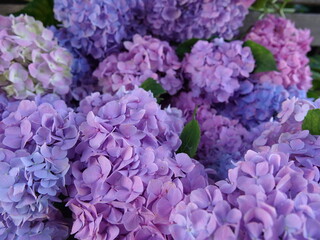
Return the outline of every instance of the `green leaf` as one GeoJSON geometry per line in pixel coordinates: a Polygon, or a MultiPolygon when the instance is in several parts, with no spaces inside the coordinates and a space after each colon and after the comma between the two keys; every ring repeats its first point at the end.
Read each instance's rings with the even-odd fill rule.
{"type": "Polygon", "coordinates": [[[162,89],[164,88],[152,78],[148,78],[147,80],[142,83],[140,87],[147,91],[151,91],[152,92],[154,97],[157,98],[158,102],[163,99],[160,98],[160,96],[165,93],[166,93],[166,90],[162,89]]]}
{"type": "Polygon", "coordinates": [[[320,81],[320,72],[314,71],[312,71],[312,79],[316,81],[320,81]]]}
{"type": "Polygon", "coordinates": [[[311,98],[315,98],[316,99],[320,97],[320,55],[315,55],[310,57],[310,61],[309,64],[312,71],[312,80],[313,78],[312,84],[312,88],[308,91],[307,96],[311,98]]]}
{"type": "Polygon", "coordinates": [[[180,60],[182,60],[184,57],[186,53],[190,53],[192,48],[200,39],[196,38],[192,38],[192,39],[187,40],[179,45],[176,50],[176,53],[180,60]]]}
{"type": "Polygon", "coordinates": [[[244,46],[250,47],[255,60],[255,64],[256,64],[254,72],[255,73],[267,72],[272,71],[278,71],[275,59],[273,55],[268,49],[261,45],[253,41],[249,40],[245,42],[244,43],[243,47],[244,46]]]}
{"type": "Polygon", "coordinates": [[[307,97],[309,98],[318,99],[320,96],[320,90],[310,90],[309,92],[308,90],[307,97]]]}
{"type": "Polygon", "coordinates": [[[253,9],[256,10],[260,10],[264,8],[265,8],[266,4],[267,4],[268,0],[256,0],[254,4],[252,6],[253,9]]]}
{"type": "Polygon", "coordinates": [[[313,71],[320,72],[320,56],[318,55],[310,57],[310,64],[309,62],[310,67],[313,71]]]}
{"type": "Polygon", "coordinates": [[[315,135],[320,135],[320,109],[311,109],[313,110],[309,110],[303,122],[302,127],[303,130],[309,130],[310,134],[315,135]]]}
{"type": "Polygon", "coordinates": [[[58,21],[55,20],[54,16],[53,7],[54,5],[53,0],[34,0],[32,1],[26,5],[26,7],[19,11],[13,14],[17,16],[21,14],[26,14],[30,16],[32,16],[37,20],[41,21],[44,25],[44,26],[48,26],[57,25],[58,21]]]}
{"type": "Polygon", "coordinates": [[[180,136],[181,141],[182,139],[182,144],[178,150],[178,153],[185,153],[189,155],[190,157],[194,157],[196,153],[199,143],[200,139],[200,135],[201,133],[199,124],[197,120],[194,119],[185,125],[185,126],[180,136]]]}

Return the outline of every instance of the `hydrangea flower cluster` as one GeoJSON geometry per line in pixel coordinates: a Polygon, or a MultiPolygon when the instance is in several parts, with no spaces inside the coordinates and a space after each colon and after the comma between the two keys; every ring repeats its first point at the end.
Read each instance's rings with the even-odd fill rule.
{"type": "Polygon", "coordinates": [[[197,155],[200,161],[208,168],[210,168],[214,178],[219,179],[225,179],[227,176],[228,169],[235,167],[234,162],[240,161],[243,155],[251,146],[251,144],[255,135],[252,134],[235,119],[231,119],[221,115],[214,109],[209,106],[211,105],[199,98],[193,97],[191,92],[188,93],[182,92],[178,97],[173,100],[176,106],[183,111],[184,115],[187,116],[187,120],[191,120],[193,111],[198,106],[195,118],[199,123],[201,134],[200,145],[199,143],[197,155]]]}
{"type": "Polygon", "coordinates": [[[247,35],[245,40],[252,40],[264,46],[274,54],[279,72],[271,72],[258,74],[257,76],[260,82],[269,82],[282,85],[286,88],[295,84],[299,89],[308,90],[311,86],[311,81],[312,81],[310,68],[308,64],[309,60],[306,55],[311,48],[310,45],[313,39],[310,35],[310,30],[302,30],[295,27],[294,23],[287,19],[272,15],[268,15],[267,17],[257,22],[247,35]]]}
{"type": "Polygon", "coordinates": [[[65,1],[61,0],[54,0],[54,10],[56,18],[63,23],[63,25],[71,35],[70,42],[73,47],[82,51],[85,55],[89,55],[96,59],[104,59],[109,52],[117,51],[124,40],[128,40],[136,33],[140,34],[151,33],[163,39],[181,42],[190,38],[208,38],[215,34],[230,40],[238,32],[253,0],[232,0],[220,1],[216,0],[204,1],[186,0],[188,1],[172,1],[126,0],[122,1],[108,0],[93,0],[82,2],[69,0],[65,1]]]}
{"type": "Polygon", "coordinates": [[[53,32],[45,28],[41,22],[36,20],[32,17],[25,15],[21,15],[18,17],[10,16],[8,17],[0,16],[1,25],[0,28],[0,70],[1,86],[2,90],[6,91],[7,95],[19,99],[23,99],[36,96],[35,94],[46,92],[53,92],[61,95],[66,95],[69,91],[69,86],[72,80],[70,70],[70,65],[73,57],[68,53],[66,49],[60,47],[53,36],[53,32]]]}
{"type": "Polygon", "coordinates": [[[305,91],[297,89],[296,86],[289,87],[288,91],[281,85],[272,84],[267,82],[263,83],[253,84],[249,81],[246,81],[241,83],[240,89],[237,92],[236,96],[232,97],[229,104],[228,104],[222,109],[222,114],[232,119],[238,119],[245,127],[251,128],[255,127],[261,123],[266,122],[273,118],[280,111],[282,102],[286,100],[287,98],[295,96],[302,98],[306,98],[306,94],[305,91]]]}
{"type": "Polygon", "coordinates": [[[56,29],[58,28],[51,27],[51,29],[54,33],[56,38],[58,39],[59,45],[67,49],[72,54],[73,58],[72,67],[71,65],[72,82],[69,94],[65,99],[69,101],[73,99],[79,101],[93,92],[97,90],[97,80],[93,76],[93,72],[97,65],[96,61],[88,56],[84,56],[79,49],[73,48],[70,41],[72,35],[64,28],[56,29]]]}
{"type": "Polygon", "coordinates": [[[104,61],[100,63],[98,69],[95,70],[93,74],[99,81],[99,85],[103,87],[103,92],[115,92],[123,86],[128,90],[140,85],[149,78],[152,78],[156,80],[171,94],[175,94],[182,86],[182,81],[178,76],[178,70],[180,69],[181,65],[175,52],[168,42],[162,41],[159,40],[150,36],[145,36],[135,35],[132,42],[128,41],[124,42],[124,45],[127,51],[117,54],[113,54],[107,57],[104,61]]]}
{"type": "Polygon", "coordinates": [[[245,152],[251,148],[251,144],[253,139],[253,135],[236,120],[233,120],[223,116],[219,115],[212,110],[200,107],[196,117],[199,123],[201,131],[201,139],[198,152],[198,157],[205,166],[214,170],[213,174],[213,178],[218,179],[225,179],[229,169],[235,167],[234,163],[242,159],[245,152]]]}
{"type": "Polygon", "coordinates": [[[294,97],[283,102],[282,106],[282,110],[278,115],[280,122],[273,123],[273,126],[261,127],[264,129],[254,142],[253,145],[255,149],[259,150],[271,145],[274,148],[287,154],[303,167],[314,170],[314,166],[320,167],[320,159],[317,155],[320,153],[319,136],[311,135],[308,130],[302,130],[302,123],[309,110],[320,108],[320,104],[319,100],[312,102],[308,100],[299,99],[294,97]]]}
{"type": "Polygon", "coordinates": [[[244,161],[238,163],[237,167],[229,171],[229,176],[228,180],[224,180],[217,183],[222,193],[226,194],[225,198],[232,207],[239,209],[242,215],[239,236],[244,239],[316,239],[320,237],[318,229],[320,222],[319,213],[318,215],[320,200],[319,195],[320,191],[318,170],[314,170],[312,175],[308,169],[298,167],[287,154],[272,149],[258,153],[250,150],[246,153],[244,161]]]}
{"type": "Polygon", "coordinates": [[[139,18],[143,5],[142,1],[134,0],[126,0],[122,1],[112,0],[94,0],[84,1],[62,0],[54,0],[54,10],[56,19],[62,22],[64,27],[70,34],[70,42],[73,48],[78,49],[85,55],[91,56],[95,59],[104,59],[107,54],[119,48],[123,40],[126,40],[132,37],[134,33],[144,33],[144,26],[139,23],[139,18]]]}
{"type": "Polygon", "coordinates": [[[49,219],[50,220],[42,221],[25,222],[22,226],[18,227],[13,224],[10,219],[6,219],[2,216],[0,216],[0,239],[7,240],[32,240],[36,239],[47,240],[64,240],[68,238],[69,234],[69,229],[67,225],[61,220],[61,216],[59,216],[55,213],[56,216],[52,215],[49,219]]]}
{"type": "Polygon", "coordinates": [[[242,47],[243,42],[239,41],[226,42],[222,39],[214,39],[214,42],[210,42],[199,40],[193,47],[190,54],[187,54],[183,62],[183,72],[189,80],[189,85],[195,97],[203,96],[214,102],[227,102],[228,100],[240,86],[241,79],[248,78],[250,73],[254,70],[255,62],[253,56],[249,47],[242,47]]]}
{"type": "Polygon", "coordinates": [[[249,7],[253,1],[231,0],[222,1],[214,0],[199,1],[191,0],[182,1],[178,0],[170,1],[163,0],[157,1],[153,1],[145,0],[145,20],[144,24],[152,34],[168,40],[181,42],[191,38],[208,38],[214,35],[218,35],[227,39],[231,39],[236,34],[238,29],[242,26],[243,21],[248,12],[249,7]]]}
{"type": "Polygon", "coordinates": [[[255,142],[255,146],[260,152],[249,151],[244,155],[244,160],[236,163],[236,167],[228,171],[228,179],[215,183],[219,187],[209,186],[204,189],[198,189],[193,191],[180,202],[176,206],[172,212],[170,218],[173,223],[169,228],[174,239],[192,239],[214,237],[214,238],[247,239],[315,239],[320,237],[318,230],[320,219],[318,215],[320,200],[319,196],[320,190],[319,182],[320,176],[318,167],[320,163],[318,156],[320,147],[318,137],[301,130],[302,122],[308,111],[320,107],[319,101],[314,102],[298,99],[294,97],[282,103],[282,110],[279,114],[280,122],[272,122],[265,124],[266,129],[255,142]]]}
{"type": "Polygon", "coordinates": [[[67,175],[70,167],[68,154],[71,153],[78,139],[78,132],[73,111],[66,106],[65,102],[55,95],[48,95],[33,101],[25,100],[9,103],[3,114],[2,120],[0,124],[0,175],[1,180],[0,187],[0,211],[18,227],[22,226],[25,222],[46,219],[49,211],[53,208],[53,203],[60,201],[58,197],[60,193],[66,194],[65,189],[67,175]]]}
{"type": "Polygon", "coordinates": [[[79,239],[89,239],[92,235],[99,239],[112,239],[126,236],[130,239],[143,239],[147,236],[155,236],[160,239],[169,234],[169,217],[171,211],[184,195],[184,184],[187,192],[193,191],[193,187],[202,187],[207,185],[206,176],[196,162],[183,153],[173,154],[180,145],[179,135],[182,131],[183,123],[180,112],[173,109],[161,110],[152,95],[142,89],[136,88],[131,91],[120,90],[115,95],[95,93],[81,101],[77,118],[79,125],[81,140],[76,149],[77,155],[76,159],[72,165],[73,185],[71,192],[72,199],[67,203],[75,217],[72,233],[79,239]],[[88,227],[90,221],[92,226],[88,227]]]}
{"type": "Polygon", "coordinates": [[[232,208],[228,202],[223,199],[223,195],[219,189],[216,186],[210,185],[205,188],[192,191],[184,200],[178,203],[172,212],[170,218],[172,222],[169,229],[173,239],[185,239],[189,240],[194,239],[237,239],[239,231],[242,214],[237,208],[232,208]]]}
{"type": "Polygon", "coordinates": [[[120,239],[132,240],[211,239],[320,239],[320,137],[302,129],[302,124],[309,109],[320,109],[320,100],[314,101],[306,99],[306,92],[311,83],[307,54],[312,39],[309,31],[296,29],[293,23],[282,18],[268,16],[256,24],[245,38],[265,46],[275,55],[279,72],[253,73],[256,64],[251,48],[243,46],[243,41],[227,41],[234,37],[254,0],[84,0],[54,0],[55,17],[63,23],[60,29],[53,27],[46,29],[40,22],[27,15],[0,17],[0,240],[66,240],[71,233],[75,238],[85,240],[120,239]],[[184,139],[183,128],[194,117],[199,123],[201,135],[196,157],[198,161],[178,151],[184,139]],[[138,87],[149,78],[153,78],[170,94],[160,106],[152,93],[138,87]],[[199,39],[181,61],[177,58],[176,45],[191,38],[199,39]]]}

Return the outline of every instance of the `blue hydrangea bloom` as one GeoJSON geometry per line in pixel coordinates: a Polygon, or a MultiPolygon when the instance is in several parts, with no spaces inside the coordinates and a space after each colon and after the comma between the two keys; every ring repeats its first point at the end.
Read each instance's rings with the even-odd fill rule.
{"type": "Polygon", "coordinates": [[[67,101],[71,101],[73,99],[79,101],[85,97],[89,95],[96,90],[95,86],[97,85],[97,80],[92,77],[93,71],[97,66],[97,61],[90,56],[86,56],[78,49],[73,47],[70,40],[72,38],[72,34],[68,32],[65,28],[58,29],[54,27],[50,28],[54,33],[56,38],[58,39],[59,45],[67,49],[73,56],[73,60],[71,68],[72,78],[72,82],[69,94],[66,98],[67,101]]]}
{"type": "Polygon", "coordinates": [[[261,83],[253,85],[247,81],[243,82],[237,95],[233,97],[229,104],[227,104],[223,111],[223,115],[239,120],[242,124],[248,127],[254,127],[260,124],[260,123],[269,121],[273,116],[274,118],[281,108],[282,102],[288,98],[294,96],[305,97],[305,91],[299,90],[293,86],[286,90],[282,85],[278,85],[269,83],[261,83]]]}
{"type": "Polygon", "coordinates": [[[0,128],[0,213],[7,215],[16,226],[21,226],[24,222],[33,220],[46,218],[49,211],[52,207],[53,202],[59,202],[58,194],[65,193],[66,180],[68,177],[68,171],[70,167],[68,154],[72,152],[78,138],[78,131],[75,121],[74,113],[72,109],[67,108],[65,102],[59,99],[58,95],[48,95],[41,98],[37,97],[34,101],[25,100],[9,103],[3,113],[0,128]]]}
{"type": "Polygon", "coordinates": [[[139,16],[140,10],[143,5],[137,0],[90,0],[86,1],[74,0],[56,0],[54,3],[54,7],[55,17],[60,21],[70,34],[70,41],[73,48],[80,49],[85,55],[89,55],[96,59],[103,59],[107,53],[111,52],[119,47],[124,39],[130,38],[133,34],[133,32],[139,32],[143,34],[143,26],[136,25],[134,19],[139,16]]]}

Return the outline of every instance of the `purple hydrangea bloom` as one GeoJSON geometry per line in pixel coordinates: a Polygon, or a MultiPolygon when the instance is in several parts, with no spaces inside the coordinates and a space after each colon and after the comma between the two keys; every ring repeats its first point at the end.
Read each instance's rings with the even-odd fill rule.
{"type": "Polygon", "coordinates": [[[37,239],[46,240],[64,240],[68,238],[69,234],[69,228],[67,225],[58,214],[52,214],[48,220],[40,221],[31,221],[33,222],[28,221],[17,227],[10,219],[6,219],[4,216],[0,215],[0,240],[33,240],[37,239]]]}
{"type": "Polygon", "coordinates": [[[156,80],[171,94],[175,94],[182,86],[182,80],[178,78],[178,71],[181,65],[175,53],[174,49],[170,47],[169,43],[147,36],[143,37],[139,35],[134,35],[132,42],[126,41],[124,45],[127,51],[121,53],[108,56],[99,66],[94,72],[94,76],[98,78],[100,87],[103,87],[103,92],[115,92],[124,85],[127,90],[132,89],[135,85],[140,86],[147,78],[152,78],[156,80]]]}
{"type": "Polygon", "coordinates": [[[123,41],[131,38],[133,34],[138,32],[144,34],[145,30],[143,25],[139,24],[139,20],[143,3],[139,0],[126,0],[122,1],[114,0],[93,0],[85,1],[63,0],[56,0],[54,3],[54,7],[55,17],[60,21],[70,34],[70,42],[73,48],[80,50],[85,55],[91,56],[95,59],[103,59],[107,56],[105,55],[120,47],[123,41]]]}
{"type": "Polygon", "coordinates": [[[319,212],[320,197],[319,199],[320,188],[318,183],[319,179],[319,174],[316,179],[308,177],[310,170],[299,167],[291,160],[286,153],[271,149],[259,153],[249,150],[245,156],[245,160],[237,163],[237,167],[229,171],[229,179],[217,183],[222,193],[226,194],[226,199],[232,207],[238,208],[242,214],[239,236],[244,239],[257,239],[261,238],[266,239],[317,239],[320,232],[316,230],[320,223],[319,212]]]}
{"type": "Polygon", "coordinates": [[[193,0],[180,0],[166,1],[168,0],[153,1],[145,0],[145,24],[152,33],[164,39],[179,42],[181,42],[191,38],[208,38],[214,35],[230,39],[236,34],[238,29],[240,28],[249,8],[253,1],[229,0],[222,1],[216,0],[203,0],[199,1],[193,0]]]}
{"type": "Polygon", "coordinates": [[[271,146],[276,149],[290,155],[290,158],[295,160],[302,167],[308,168],[313,172],[315,168],[318,171],[317,167],[320,167],[320,160],[319,156],[320,150],[320,140],[319,136],[310,134],[308,130],[302,130],[302,124],[307,112],[311,109],[316,109],[320,108],[320,104],[319,101],[313,102],[306,100],[298,99],[294,97],[283,102],[282,106],[282,110],[278,115],[280,122],[273,124],[272,128],[262,127],[263,130],[258,138],[254,142],[254,149],[262,149],[266,146],[271,146]]]}
{"type": "Polygon", "coordinates": [[[185,177],[180,179],[183,185],[183,191],[185,194],[189,194],[194,190],[198,189],[199,188],[206,188],[204,187],[208,186],[208,179],[207,172],[203,165],[201,163],[197,162],[195,162],[195,165],[192,171],[188,173],[187,173],[185,177]]]}
{"type": "Polygon", "coordinates": [[[217,114],[213,111],[200,107],[197,114],[196,118],[199,122],[201,131],[201,138],[198,151],[198,157],[205,166],[213,170],[212,174],[214,179],[225,179],[229,169],[235,167],[234,163],[242,159],[245,152],[250,149],[253,138],[252,134],[246,129],[236,120],[232,120],[217,114]]]}
{"type": "Polygon", "coordinates": [[[281,85],[277,85],[269,83],[263,83],[253,84],[248,81],[242,83],[240,88],[236,95],[230,99],[230,103],[226,105],[223,109],[222,114],[229,117],[233,119],[238,119],[245,127],[251,128],[256,126],[263,122],[267,122],[273,117],[280,111],[282,102],[289,97],[298,96],[306,97],[306,94],[304,90],[299,90],[294,86],[287,90],[281,85]]]}
{"type": "Polygon", "coordinates": [[[264,46],[274,54],[279,72],[268,72],[255,75],[259,78],[259,82],[269,82],[282,85],[286,88],[295,84],[299,89],[308,90],[311,86],[312,81],[310,68],[308,64],[309,60],[306,54],[311,49],[310,45],[313,39],[310,35],[310,30],[302,30],[295,27],[294,23],[287,19],[272,15],[268,15],[267,17],[257,22],[247,35],[245,40],[252,40],[264,46]]]}
{"type": "Polygon", "coordinates": [[[255,135],[251,134],[245,127],[236,120],[231,119],[218,114],[216,110],[211,107],[208,101],[199,98],[193,97],[191,92],[187,93],[183,92],[173,100],[174,105],[182,110],[188,121],[191,120],[194,109],[198,106],[196,117],[199,123],[201,131],[201,137],[197,152],[198,157],[205,166],[211,169],[211,173],[214,174],[213,178],[224,179],[227,177],[227,173],[229,169],[235,167],[234,162],[240,160],[245,152],[250,148],[255,135]]]}
{"type": "Polygon", "coordinates": [[[69,92],[69,86],[72,80],[70,70],[72,56],[68,53],[66,49],[60,47],[53,36],[53,32],[48,29],[44,28],[42,23],[27,15],[21,15],[17,17],[12,16],[7,17],[1,16],[0,19],[2,25],[0,29],[0,76],[2,80],[2,88],[8,95],[18,99],[23,99],[34,96],[39,93],[48,92],[53,92],[63,96],[69,92]]]}
{"type": "Polygon", "coordinates": [[[208,98],[214,102],[227,102],[228,100],[240,86],[240,79],[249,77],[249,73],[253,71],[255,62],[253,56],[249,47],[242,47],[243,42],[239,41],[226,42],[222,39],[215,39],[213,43],[200,40],[193,47],[190,54],[187,54],[183,63],[183,71],[185,75],[189,80],[189,86],[192,91],[194,96],[198,97],[203,95],[204,98],[208,98]]]}
{"type": "Polygon", "coordinates": [[[304,99],[299,99],[294,97],[283,102],[281,110],[277,115],[278,121],[271,122],[262,124],[257,127],[259,133],[253,143],[254,150],[259,150],[264,148],[269,147],[277,143],[281,135],[283,134],[287,135],[300,133],[302,129],[302,124],[303,120],[307,114],[307,112],[311,109],[319,108],[320,106],[318,101],[314,102],[304,99]]]}
{"type": "Polygon", "coordinates": [[[72,151],[78,139],[78,132],[73,111],[66,106],[66,104],[55,95],[49,95],[42,98],[38,98],[34,101],[24,100],[8,104],[6,111],[0,125],[0,174],[2,179],[0,189],[0,203],[1,213],[5,212],[12,221],[18,226],[29,220],[46,218],[47,213],[52,206],[52,203],[60,201],[57,196],[61,193],[65,193],[66,175],[70,167],[68,153],[72,151]]]}
{"type": "Polygon", "coordinates": [[[185,191],[191,191],[197,187],[204,187],[207,183],[206,175],[194,160],[184,153],[174,154],[180,145],[179,133],[180,135],[184,122],[180,111],[173,109],[162,110],[151,93],[138,88],[126,92],[123,88],[114,95],[95,93],[81,101],[77,117],[81,137],[81,141],[76,148],[75,160],[72,166],[73,184],[70,188],[71,198],[68,205],[74,214],[73,232],[78,239],[141,239],[145,236],[153,236],[159,239],[165,239],[169,232],[169,215],[177,203],[183,199],[185,191]],[[179,179],[185,179],[183,182],[179,179]]]}
{"type": "Polygon", "coordinates": [[[184,200],[179,203],[171,213],[170,218],[172,222],[170,229],[173,239],[186,239],[190,240],[199,239],[237,239],[242,214],[238,209],[234,208],[232,209],[227,201],[223,200],[223,196],[221,192],[217,187],[210,185],[203,189],[198,189],[191,192],[184,200]]]}

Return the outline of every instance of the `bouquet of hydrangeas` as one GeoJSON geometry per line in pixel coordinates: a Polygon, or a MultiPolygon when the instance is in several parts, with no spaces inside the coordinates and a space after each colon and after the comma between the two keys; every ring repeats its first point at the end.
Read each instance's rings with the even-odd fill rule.
{"type": "Polygon", "coordinates": [[[275,15],[267,15],[256,23],[241,39],[237,33],[254,0],[54,0],[54,15],[59,24],[48,27],[28,14],[0,16],[0,240],[108,240],[117,239],[136,240],[283,239],[320,239],[320,101],[308,98],[305,93],[313,86],[307,54],[312,40],[309,30],[297,29],[292,21],[275,15]]]}

